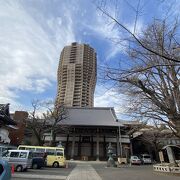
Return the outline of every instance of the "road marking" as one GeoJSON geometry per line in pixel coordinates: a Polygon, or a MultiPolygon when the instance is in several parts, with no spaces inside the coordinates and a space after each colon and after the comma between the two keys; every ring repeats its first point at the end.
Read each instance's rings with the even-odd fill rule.
{"type": "Polygon", "coordinates": [[[85,165],[87,164],[83,164],[79,165],[79,163],[72,171],[68,177],[67,176],[67,180],[102,180],[100,176],[97,173],[93,167],[89,164],[85,165]]]}
{"type": "Polygon", "coordinates": [[[50,179],[57,180],[57,179],[60,180],[64,180],[68,177],[67,176],[53,175],[36,175],[23,173],[19,174],[21,173],[16,174],[16,173],[11,176],[14,178],[22,178],[37,179],[47,179],[52,180],[50,179]]]}

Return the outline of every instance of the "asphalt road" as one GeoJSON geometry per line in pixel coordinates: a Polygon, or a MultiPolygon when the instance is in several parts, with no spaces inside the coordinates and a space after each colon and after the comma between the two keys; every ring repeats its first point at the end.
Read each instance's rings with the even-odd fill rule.
{"type": "MultiPolygon", "coordinates": [[[[89,164],[93,167],[102,179],[103,180],[180,180],[180,176],[169,175],[165,174],[158,173],[153,171],[152,165],[132,166],[123,166],[119,168],[108,168],[106,167],[106,163],[99,163],[94,162],[94,163],[87,162],[88,165],[89,164]]],[[[67,169],[63,168],[46,168],[48,167],[38,170],[34,170],[30,169],[26,172],[19,173],[15,172],[13,176],[12,180],[22,180],[20,179],[27,180],[42,180],[40,179],[49,180],[57,180],[55,179],[61,180],[65,180],[77,164],[76,162],[72,162],[74,163],[69,163],[69,167],[67,169]]],[[[83,163],[80,163],[82,167],[83,167],[83,163]]],[[[90,180],[91,177],[88,177],[88,180],[90,180]]],[[[86,162],[82,162],[85,163],[87,163],[86,162]]]]}
{"type": "Polygon", "coordinates": [[[103,180],[180,180],[180,176],[169,175],[155,172],[154,173],[152,165],[146,165],[136,166],[138,165],[129,166],[125,167],[125,166],[118,168],[108,168],[104,166],[106,165],[100,164],[95,164],[91,165],[93,166],[102,179],[103,180]]]}
{"type": "Polygon", "coordinates": [[[55,168],[47,167],[40,169],[34,170],[29,168],[27,172],[15,172],[12,176],[12,180],[22,180],[20,179],[27,180],[39,180],[43,179],[45,180],[49,180],[53,179],[53,180],[57,179],[61,180],[62,179],[66,179],[66,178],[70,173],[72,170],[76,165],[75,163],[69,163],[69,167],[67,168],[55,168]]]}

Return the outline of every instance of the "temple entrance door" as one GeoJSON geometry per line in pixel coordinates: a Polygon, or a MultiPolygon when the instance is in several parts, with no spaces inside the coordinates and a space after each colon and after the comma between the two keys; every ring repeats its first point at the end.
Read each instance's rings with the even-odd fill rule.
{"type": "Polygon", "coordinates": [[[91,155],[91,144],[89,143],[82,143],[81,146],[81,160],[89,160],[89,158],[91,155]]]}
{"type": "Polygon", "coordinates": [[[90,136],[82,136],[81,147],[81,160],[89,160],[89,159],[91,155],[91,140],[90,142],[91,138],[90,136]]]}
{"type": "Polygon", "coordinates": [[[81,155],[84,156],[91,156],[91,148],[90,143],[82,143],[81,148],[81,155]]]}

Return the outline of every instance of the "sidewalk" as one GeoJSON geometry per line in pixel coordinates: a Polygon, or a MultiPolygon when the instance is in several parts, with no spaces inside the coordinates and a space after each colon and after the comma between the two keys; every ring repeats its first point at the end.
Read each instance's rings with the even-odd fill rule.
{"type": "Polygon", "coordinates": [[[85,164],[81,163],[83,164],[77,164],[77,166],[75,167],[67,178],[67,180],[102,180],[100,176],[99,176],[95,170],[90,164],[84,163],[85,164]]]}
{"type": "Polygon", "coordinates": [[[53,180],[64,180],[68,177],[67,176],[55,175],[41,175],[43,174],[39,175],[35,174],[19,173],[16,173],[12,175],[12,178],[25,179],[25,178],[32,179],[38,179],[53,180]]]}

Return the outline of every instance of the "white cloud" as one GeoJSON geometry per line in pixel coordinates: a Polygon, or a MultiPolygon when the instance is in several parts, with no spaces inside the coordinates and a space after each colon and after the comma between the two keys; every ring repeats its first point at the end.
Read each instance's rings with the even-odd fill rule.
{"type": "MultiPolygon", "coordinates": [[[[98,9],[95,13],[95,15],[94,19],[95,19],[92,24],[83,24],[99,37],[107,41],[107,45],[109,45],[109,49],[106,53],[105,51],[106,60],[112,59],[113,58],[119,53],[126,53],[126,51],[128,47],[127,36],[127,32],[125,31],[120,27],[109,17],[104,14],[99,10],[98,9]]],[[[107,11],[106,9],[105,11],[110,14],[109,15],[113,17],[120,22],[121,22],[120,18],[118,17],[113,8],[113,7],[110,6],[107,11]]],[[[137,21],[136,30],[137,33],[141,31],[143,26],[143,24],[142,20],[137,21]]],[[[127,28],[133,32],[133,30],[134,24],[130,23],[132,24],[125,24],[127,28]]],[[[118,10],[121,11],[121,9],[118,10]]],[[[121,14],[121,12],[118,13],[121,14]]]]}
{"type": "Polygon", "coordinates": [[[95,107],[114,107],[115,110],[117,114],[120,114],[124,112],[125,110],[126,105],[124,104],[126,104],[125,97],[124,95],[118,93],[117,91],[118,90],[113,88],[107,89],[103,86],[97,85],[96,90],[96,92],[94,104],[95,107]]]}
{"type": "MultiPolygon", "coordinates": [[[[109,39],[115,39],[123,36],[113,24],[109,24],[109,20],[99,12],[91,7],[87,8],[88,7],[82,8],[81,6],[83,1],[75,1],[59,3],[59,1],[53,1],[52,7],[47,7],[48,2],[37,1],[36,3],[32,1],[19,1],[7,0],[5,1],[0,1],[0,58],[0,80],[1,84],[0,89],[0,103],[5,102],[3,103],[9,102],[18,106],[20,106],[17,100],[21,98],[19,91],[28,92],[41,93],[44,91],[56,81],[57,70],[60,52],[65,45],[69,44],[75,40],[75,31],[77,32],[81,28],[80,25],[84,25],[84,35],[93,33],[102,39],[106,39],[109,46],[109,49],[105,56],[109,59],[115,56],[119,52],[123,50],[123,46],[118,46],[109,39]],[[32,2],[27,5],[26,2],[32,2]],[[75,24],[80,26],[74,27],[75,24]],[[89,18],[89,14],[93,16],[89,18]]],[[[109,91],[100,96],[96,95],[95,101],[95,105],[100,106],[114,106],[120,102],[114,97],[116,92],[109,91]]],[[[116,105],[116,110],[118,110],[120,106],[116,105]]],[[[102,91],[99,89],[98,93],[102,91]]]]}
{"type": "Polygon", "coordinates": [[[123,46],[117,45],[115,41],[121,37],[121,34],[118,29],[114,26],[115,24],[108,18],[104,15],[102,15],[102,13],[98,11],[96,11],[95,14],[95,21],[93,21],[93,24],[83,24],[99,37],[103,39],[105,39],[109,42],[107,43],[110,47],[109,49],[106,53],[106,59],[109,60],[109,59],[114,57],[117,53],[123,50],[123,46]]]}
{"type": "Polygon", "coordinates": [[[36,86],[36,91],[39,93],[43,92],[46,88],[47,87],[51,85],[51,84],[50,80],[49,80],[45,78],[41,78],[43,79],[38,79],[34,80],[34,83],[35,85],[38,84],[38,86],[36,86]]]}
{"type": "Polygon", "coordinates": [[[136,24],[136,25],[133,23],[130,24],[126,23],[126,27],[133,33],[134,33],[134,30],[136,35],[140,35],[140,34],[142,31],[144,27],[145,29],[145,25],[144,25],[142,20],[138,20],[136,24]]]}
{"type": "MultiPolygon", "coordinates": [[[[61,50],[64,46],[70,42],[74,41],[75,37],[72,28],[72,22],[70,14],[66,13],[66,21],[62,22],[62,18],[58,16],[53,17],[50,19],[46,19],[46,16],[39,19],[34,18],[32,14],[26,10],[20,1],[5,1],[0,1],[0,21],[1,23],[0,30],[0,80],[1,84],[0,89],[0,102],[10,102],[15,103],[15,99],[19,98],[18,94],[18,90],[27,91],[33,91],[38,93],[45,91],[48,86],[50,86],[53,81],[56,81],[57,68],[59,59],[59,55],[61,50]]],[[[41,9],[35,9],[37,13],[41,9]]]]}
{"type": "Polygon", "coordinates": [[[7,102],[10,103],[10,107],[10,112],[13,112],[17,110],[19,111],[22,110],[22,111],[27,110],[27,107],[24,106],[16,101],[15,102],[12,98],[4,97],[0,97],[0,100],[1,104],[7,104],[7,102]],[[13,103],[13,106],[11,106],[12,105],[13,103]]]}

